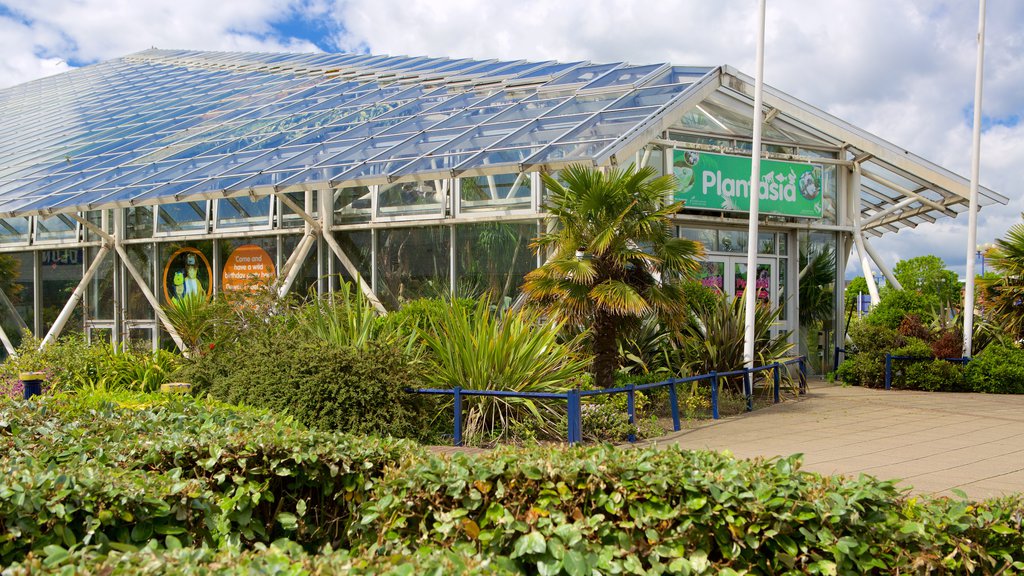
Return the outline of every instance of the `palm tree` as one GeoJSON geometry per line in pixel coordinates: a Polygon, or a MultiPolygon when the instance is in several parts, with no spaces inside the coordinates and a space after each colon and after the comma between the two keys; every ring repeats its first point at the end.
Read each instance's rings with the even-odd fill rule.
{"type": "Polygon", "coordinates": [[[979,283],[984,302],[984,313],[991,316],[993,321],[1016,339],[1024,337],[1024,223],[1017,223],[1009,229],[1005,238],[997,239],[995,243],[996,247],[991,253],[990,260],[995,271],[1000,275],[996,278],[984,279],[979,283]]]}
{"type": "Polygon", "coordinates": [[[560,173],[561,182],[546,174],[541,177],[549,192],[547,207],[552,226],[531,244],[535,250],[550,257],[547,263],[527,275],[524,290],[528,298],[544,307],[548,313],[571,325],[590,329],[594,358],[593,367],[596,383],[602,387],[611,387],[618,364],[617,334],[623,324],[655,312],[665,323],[674,324],[680,320],[684,309],[684,298],[680,280],[697,269],[704,249],[698,242],[672,237],[668,217],[682,209],[683,202],[665,202],[676,186],[673,176],[656,177],[654,168],[615,170],[605,173],[583,165],[571,165],[560,173]]]}

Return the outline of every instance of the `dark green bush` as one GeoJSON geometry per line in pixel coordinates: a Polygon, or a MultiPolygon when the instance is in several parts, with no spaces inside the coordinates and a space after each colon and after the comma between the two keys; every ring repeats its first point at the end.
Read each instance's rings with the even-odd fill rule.
{"type": "Polygon", "coordinates": [[[400,350],[371,344],[362,349],[334,345],[272,323],[261,331],[249,330],[244,339],[209,350],[189,360],[176,377],[192,383],[194,392],[199,395],[208,394],[220,401],[268,409],[293,416],[304,425],[324,430],[425,439],[432,435],[429,424],[435,415],[435,399],[427,396],[410,394],[404,389],[421,385],[417,365],[400,350]]]}
{"type": "Polygon", "coordinates": [[[102,548],[90,547],[70,551],[56,545],[39,555],[34,555],[8,568],[3,574],[11,576],[31,576],[42,573],[102,574],[106,576],[164,575],[181,576],[233,576],[239,574],[321,575],[342,574],[356,576],[405,576],[424,574],[434,576],[470,574],[477,575],[519,575],[508,558],[469,557],[450,551],[426,548],[407,555],[380,556],[372,552],[354,554],[347,550],[329,551],[311,554],[288,541],[278,541],[269,546],[241,552],[229,549],[179,547],[172,541],[172,548],[143,547],[137,550],[104,552],[102,548]]]}
{"type": "Polygon", "coordinates": [[[884,386],[885,355],[904,345],[904,337],[893,328],[878,324],[862,322],[851,327],[849,335],[853,343],[850,354],[840,366],[836,375],[838,379],[848,384],[876,388],[884,386]]]}
{"type": "Polygon", "coordinates": [[[451,459],[417,459],[388,474],[378,488],[381,498],[365,503],[363,521],[353,527],[353,540],[384,555],[410,553],[424,545],[460,551],[469,556],[507,556],[522,573],[573,574],[663,573],[682,574],[735,570],[761,574],[798,572],[839,574],[956,571],[983,564],[992,571],[1011,566],[1024,550],[1020,514],[1024,512],[1024,501],[1019,497],[972,507],[965,502],[905,498],[893,484],[869,478],[826,478],[801,471],[795,457],[772,462],[740,461],[718,453],[683,451],[675,447],[661,450],[624,450],[606,446],[586,449],[517,451],[501,450],[479,456],[454,455],[451,459]]]}
{"type": "Polygon", "coordinates": [[[798,459],[739,461],[720,453],[617,448],[501,450],[480,455],[435,456],[403,441],[384,441],[304,430],[287,419],[256,411],[225,408],[209,401],[138,395],[59,396],[28,403],[0,400],[0,441],[7,449],[0,458],[0,560],[15,573],[61,570],[95,573],[398,573],[678,573],[748,571],[755,573],[1015,573],[1024,569],[1023,497],[972,503],[948,499],[909,498],[893,484],[870,478],[831,478],[800,471],[798,459]]]}
{"type": "Polygon", "coordinates": [[[105,549],[144,545],[155,537],[163,545],[174,541],[189,545],[246,545],[288,538],[314,551],[325,544],[347,545],[346,526],[383,471],[419,450],[412,443],[307,431],[289,419],[182,397],[135,395],[118,398],[101,394],[92,396],[59,395],[28,403],[0,400],[0,440],[7,449],[0,461],[0,563],[6,564],[49,546],[100,545],[105,549]]]}
{"type": "Polygon", "coordinates": [[[890,289],[883,291],[878,305],[873,308],[865,319],[866,323],[884,327],[896,330],[907,316],[915,315],[922,319],[930,316],[931,312],[932,301],[913,290],[902,290],[890,289]]]}
{"type": "Polygon", "coordinates": [[[1024,350],[999,344],[992,344],[979,354],[973,358],[967,366],[966,375],[967,384],[970,390],[977,392],[1005,394],[1024,394],[1024,350]]]}

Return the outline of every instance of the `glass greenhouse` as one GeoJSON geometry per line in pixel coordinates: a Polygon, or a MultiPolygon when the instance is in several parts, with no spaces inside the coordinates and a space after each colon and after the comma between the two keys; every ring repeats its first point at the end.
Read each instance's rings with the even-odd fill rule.
{"type": "MultiPolygon", "coordinates": [[[[602,168],[641,164],[678,177],[676,197],[688,203],[677,219],[677,234],[703,241],[708,253],[700,279],[732,295],[744,290],[754,81],[731,67],[694,67],[657,64],[501,61],[356,54],[265,54],[151,50],[0,90],[0,283],[0,337],[8,354],[26,331],[51,338],[63,331],[83,330],[90,339],[143,340],[156,347],[179,341],[160,308],[178,295],[237,290],[256,280],[275,280],[278,291],[332,291],[340,279],[356,280],[381,310],[421,296],[496,294],[512,302],[524,275],[543,261],[527,246],[543,224],[544,193],[539,176],[578,162],[602,168]]],[[[785,308],[778,330],[791,330],[819,369],[828,357],[843,313],[842,273],[853,253],[887,271],[870,246],[871,238],[967,210],[967,180],[774,89],[766,87],[759,271],[758,296],[785,308]]],[[[982,205],[1008,201],[992,190],[982,189],[982,205]]]]}

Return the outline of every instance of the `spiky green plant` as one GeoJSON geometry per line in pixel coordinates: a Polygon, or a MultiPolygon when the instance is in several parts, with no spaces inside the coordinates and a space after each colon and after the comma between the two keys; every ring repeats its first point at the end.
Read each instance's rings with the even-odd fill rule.
{"type": "Polygon", "coordinates": [[[312,337],[340,347],[350,347],[365,349],[372,344],[399,347],[412,357],[417,357],[420,346],[416,333],[407,329],[400,323],[382,321],[373,305],[363,295],[358,287],[346,282],[342,282],[333,294],[312,298],[296,310],[297,329],[312,337]]]}
{"type": "Polygon", "coordinates": [[[666,323],[681,315],[685,306],[679,278],[697,270],[703,247],[697,242],[673,237],[669,217],[682,209],[683,202],[666,203],[665,199],[676,188],[673,176],[656,177],[654,168],[615,170],[605,173],[583,165],[572,165],[562,171],[557,179],[543,174],[544,183],[549,191],[547,207],[553,230],[541,235],[531,246],[550,260],[527,276],[523,292],[547,312],[560,320],[591,331],[595,380],[600,387],[611,387],[618,364],[617,334],[623,325],[654,312],[666,323]]]}
{"type": "MultiPolygon", "coordinates": [[[[745,309],[743,298],[730,299],[722,294],[717,300],[714,306],[694,311],[682,326],[680,332],[680,346],[683,358],[690,372],[694,374],[740,370],[744,367],[745,309]]],[[[788,341],[789,332],[780,332],[774,338],[771,334],[772,326],[778,321],[782,308],[771,309],[760,303],[755,307],[755,366],[762,366],[789,359],[789,353],[794,346],[788,341]]],[[[734,378],[730,382],[739,390],[739,380],[734,378]]]]}
{"type": "MultiPolygon", "coordinates": [[[[526,309],[501,313],[494,311],[486,300],[481,300],[475,308],[453,307],[448,315],[434,321],[432,329],[419,332],[431,353],[425,372],[429,385],[441,388],[459,387],[469,390],[499,390],[517,392],[562,392],[570,388],[585,372],[591,359],[580,351],[581,336],[563,343],[558,340],[562,322],[543,318],[538,311],[526,309]]],[[[553,436],[561,434],[559,423],[564,413],[564,406],[528,398],[465,397],[467,412],[465,432],[470,438],[486,435],[499,439],[506,437],[514,423],[531,422],[541,433],[553,436]]]]}

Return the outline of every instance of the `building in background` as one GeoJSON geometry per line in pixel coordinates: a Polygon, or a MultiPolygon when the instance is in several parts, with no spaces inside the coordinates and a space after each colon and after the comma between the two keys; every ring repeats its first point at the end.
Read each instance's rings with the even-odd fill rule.
{"type": "MultiPolygon", "coordinates": [[[[514,300],[524,275],[541,261],[527,246],[542,224],[544,193],[539,175],[579,162],[598,167],[649,166],[678,177],[677,198],[688,202],[676,221],[678,234],[703,241],[708,253],[700,281],[734,296],[744,289],[753,81],[733,68],[618,63],[508,61],[339,54],[266,54],[152,50],[0,90],[0,255],[17,274],[0,303],[4,339],[16,346],[25,327],[39,336],[81,329],[93,340],[143,340],[155,347],[174,343],[158,308],[187,293],[215,294],[273,280],[281,292],[332,291],[340,278],[357,281],[382,309],[422,296],[493,294],[514,300]],[[81,303],[72,296],[81,283],[81,303]]],[[[819,370],[829,357],[843,315],[842,274],[856,244],[885,271],[870,249],[869,239],[967,210],[967,180],[774,89],[766,88],[758,293],[760,299],[785,308],[777,330],[790,330],[819,370]]],[[[983,205],[1007,199],[983,189],[983,205]]]]}

